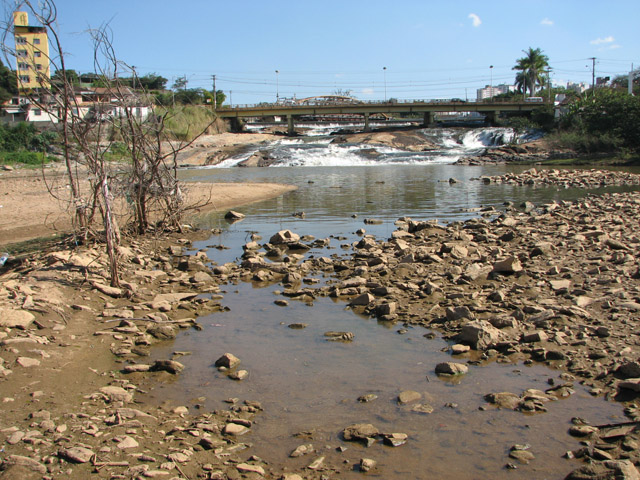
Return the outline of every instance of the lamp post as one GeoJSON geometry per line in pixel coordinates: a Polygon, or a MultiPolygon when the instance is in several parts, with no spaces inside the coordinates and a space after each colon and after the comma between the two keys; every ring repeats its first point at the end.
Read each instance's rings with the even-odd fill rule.
{"type": "Polygon", "coordinates": [[[492,65],[490,65],[490,99],[494,98],[493,97],[493,92],[492,77],[492,73],[494,66],[492,65]]]}
{"type": "Polygon", "coordinates": [[[384,83],[384,100],[386,104],[387,98],[386,81],[386,74],[387,66],[383,67],[384,83]]]}
{"type": "Polygon", "coordinates": [[[279,70],[275,70],[276,76],[276,103],[279,103],[279,70]]]}

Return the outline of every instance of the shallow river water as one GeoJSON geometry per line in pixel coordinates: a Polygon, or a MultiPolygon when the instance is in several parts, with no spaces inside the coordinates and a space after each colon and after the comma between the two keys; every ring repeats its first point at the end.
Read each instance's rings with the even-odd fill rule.
{"type": "MultiPolygon", "coordinates": [[[[343,473],[328,478],[362,478],[355,465],[364,457],[376,459],[378,468],[366,476],[378,478],[418,479],[439,478],[562,478],[581,463],[562,458],[565,451],[579,448],[579,441],[567,435],[571,418],[579,416],[595,424],[623,421],[622,406],[590,395],[585,387],[574,381],[575,395],[547,404],[548,412],[531,415],[488,407],[482,397],[488,393],[506,391],[518,394],[529,388],[545,390],[552,381],[561,385],[560,372],[541,365],[487,363],[471,366],[468,374],[454,381],[441,380],[434,373],[435,364],[452,359],[442,338],[426,338],[427,330],[413,327],[402,333],[402,324],[386,325],[348,310],[345,302],[320,297],[312,306],[293,300],[284,308],[274,304],[283,285],[242,283],[221,286],[224,293],[222,304],[231,310],[199,318],[203,331],[184,331],[174,343],[154,349],[153,357],[168,358],[173,351],[190,351],[191,355],[178,358],[187,368],[171,383],[155,385],[149,398],[205,409],[227,408],[224,399],[259,400],[265,408],[242,441],[254,445],[250,452],[279,465],[305,466],[318,456],[326,456],[325,464],[339,466],[343,473]],[[371,423],[384,433],[408,433],[409,442],[395,449],[378,444],[369,448],[340,440],[340,432],[352,423],[371,423]],[[233,352],[251,374],[242,382],[231,381],[216,371],[213,362],[225,352],[233,352]],[[396,404],[397,395],[404,390],[417,390],[434,409],[432,414],[418,414],[396,404]],[[507,469],[509,447],[527,443],[536,459],[514,471],[507,469]],[[354,332],[355,340],[349,343],[328,342],[322,334],[330,330],[354,332]],[[312,443],[317,453],[296,459],[287,458],[297,445],[312,443]],[[379,397],[371,403],[358,403],[358,397],[372,392],[379,397]],[[303,322],[309,327],[295,331],[286,325],[303,322]],[[312,438],[293,436],[299,432],[313,432],[312,438]]],[[[471,218],[482,205],[502,208],[506,199],[518,204],[528,200],[538,204],[559,200],[571,200],[586,194],[580,190],[487,185],[472,179],[525,168],[504,166],[464,167],[445,164],[374,166],[193,169],[181,172],[185,181],[282,182],[299,186],[298,190],[276,199],[235,209],[248,215],[243,221],[231,224],[222,219],[224,211],[200,216],[196,222],[203,228],[221,228],[223,232],[195,245],[193,251],[204,250],[219,265],[239,258],[252,232],[261,235],[264,243],[280,229],[331,240],[329,248],[311,250],[307,255],[326,256],[349,253],[348,245],[360,238],[354,233],[361,228],[380,239],[390,238],[396,219],[404,215],[418,220],[437,219],[442,223],[471,218]],[[381,219],[380,225],[365,225],[364,218],[381,219]],[[291,215],[303,211],[304,220],[291,215]],[[460,183],[448,183],[454,176],[460,183]]]]}

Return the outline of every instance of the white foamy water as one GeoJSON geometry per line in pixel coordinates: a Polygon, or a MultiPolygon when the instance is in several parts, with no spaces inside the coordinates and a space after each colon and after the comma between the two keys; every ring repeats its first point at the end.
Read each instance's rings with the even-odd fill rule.
{"type": "MultiPolygon", "coordinates": [[[[486,149],[535,138],[536,133],[528,133],[517,136],[513,130],[508,128],[481,128],[472,130],[434,129],[420,130],[426,139],[436,145],[436,149],[423,152],[409,152],[384,146],[345,143],[337,144],[332,143],[334,138],[330,136],[317,137],[311,136],[293,139],[283,139],[266,146],[257,146],[241,155],[227,159],[213,168],[227,168],[237,166],[259,151],[272,159],[271,167],[335,167],[385,165],[413,165],[443,163],[453,163],[462,157],[478,155],[486,149]]],[[[331,128],[327,125],[322,127],[331,128]]]]}

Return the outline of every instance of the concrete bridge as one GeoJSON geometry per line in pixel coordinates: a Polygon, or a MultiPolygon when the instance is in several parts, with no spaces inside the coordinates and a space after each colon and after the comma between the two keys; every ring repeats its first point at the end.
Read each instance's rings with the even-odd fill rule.
{"type": "Polygon", "coordinates": [[[365,131],[369,130],[369,117],[376,114],[422,114],[424,119],[423,124],[427,126],[434,124],[434,114],[442,112],[478,112],[484,114],[490,123],[494,124],[499,115],[504,112],[518,112],[529,113],[546,104],[540,97],[534,97],[521,102],[505,102],[497,101],[473,102],[441,100],[401,102],[366,102],[354,101],[350,103],[338,103],[300,104],[296,103],[286,104],[268,104],[251,106],[221,107],[216,110],[217,115],[222,118],[237,119],[251,117],[286,117],[288,122],[288,131],[291,136],[294,132],[295,118],[302,116],[351,115],[355,114],[364,116],[364,125],[365,131]]]}

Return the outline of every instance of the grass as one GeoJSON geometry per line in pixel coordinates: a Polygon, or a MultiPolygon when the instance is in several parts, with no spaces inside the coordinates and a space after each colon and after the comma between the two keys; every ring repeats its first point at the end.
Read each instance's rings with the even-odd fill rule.
{"type": "Polygon", "coordinates": [[[18,151],[14,152],[0,152],[0,164],[5,165],[17,165],[17,164],[34,167],[41,166],[41,165],[55,161],[55,158],[47,156],[43,153],[32,152],[26,151],[18,151]]]}

